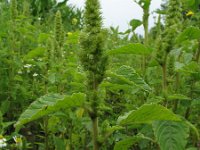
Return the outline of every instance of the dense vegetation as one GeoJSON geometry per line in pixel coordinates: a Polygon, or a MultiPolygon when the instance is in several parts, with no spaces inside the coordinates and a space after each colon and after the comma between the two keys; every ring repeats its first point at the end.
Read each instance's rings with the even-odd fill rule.
{"type": "Polygon", "coordinates": [[[156,11],[158,17],[153,28],[149,29],[149,20],[151,0],[134,0],[144,11],[142,20],[134,19],[130,21],[130,29],[124,32],[119,32],[118,27],[103,28],[102,23],[101,7],[99,0],[86,0],[85,9],[81,10],[69,5],[66,0],[58,3],[54,0],[0,0],[0,120],[0,149],[11,150],[24,150],[28,149],[37,150],[153,150],[200,150],[200,138],[199,134],[200,122],[200,61],[200,0],[165,0],[160,9],[156,11]],[[134,32],[140,26],[144,26],[144,35],[139,35],[134,32]]]}

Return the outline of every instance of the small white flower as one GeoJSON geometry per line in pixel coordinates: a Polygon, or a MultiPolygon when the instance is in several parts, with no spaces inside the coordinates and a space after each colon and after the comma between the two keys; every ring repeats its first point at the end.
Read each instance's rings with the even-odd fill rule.
{"type": "Polygon", "coordinates": [[[33,66],[31,64],[28,64],[24,65],[24,68],[31,68],[33,66]]]}
{"type": "Polygon", "coordinates": [[[111,78],[109,77],[105,78],[108,80],[111,80],[111,78]]]}
{"type": "Polygon", "coordinates": [[[39,17],[38,19],[40,22],[41,18],[41,17],[39,17]]]}
{"type": "Polygon", "coordinates": [[[19,69],[18,74],[22,74],[22,71],[20,70],[19,69]]]}
{"type": "Polygon", "coordinates": [[[0,143],[0,148],[3,148],[7,146],[7,143],[0,143]]]}
{"type": "Polygon", "coordinates": [[[39,58],[36,60],[41,61],[42,61],[42,58],[39,58]]]}
{"type": "Polygon", "coordinates": [[[7,145],[6,140],[1,134],[0,136],[0,148],[6,147],[7,145]]]}
{"type": "Polygon", "coordinates": [[[38,76],[38,74],[36,73],[34,73],[33,76],[34,77],[38,76]]]}

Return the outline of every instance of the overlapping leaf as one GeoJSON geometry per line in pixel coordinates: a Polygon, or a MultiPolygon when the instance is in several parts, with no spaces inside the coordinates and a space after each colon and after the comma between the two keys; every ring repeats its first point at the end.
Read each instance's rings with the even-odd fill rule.
{"type": "Polygon", "coordinates": [[[196,27],[190,27],[186,29],[178,36],[177,41],[178,42],[182,42],[186,40],[189,40],[200,39],[200,29],[196,27]]]}
{"type": "Polygon", "coordinates": [[[127,150],[133,145],[138,142],[142,140],[150,140],[151,142],[151,139],[147,137],[144,137],[144,135],[140,134],[138,135],[137,135],[133,137],[127,137],[124,139],[120,141],[115,144],[114,150],[127,150]]]}
{"type": "Polygon", "coordinates": [[[104,87],[105,86],[112,88],[112,87],[116,89],[116,88],[120,88],[124,89],[128,91],[129,90],[134,90],[138,91],[138,89],[141,89],[145,91],[151,91],[151,87],[146,83],[134,69],[128,66],[123,65],[118,69],[117,69],[115,73],[113,72],[108,72],[107,75],[110,78],[109,83],[104,83],[104,87]]]}
{"type": "Polygon", "coordinates": [[[122,125],[126,125],[140,123],[153,123],[154,121],[165,120],[180,121],[180,118],[175,114],[171,111],[165,107],[157,104],[146,104],[142,106],[139,109],[135,110],[134,110],[123,116],[120,116],[118,120],[118,123],[122,125]]]}
{"type": "Polygon", "coordinates": [[[153,123],[154,133],[156,137],[158,143],[161,149],[162,150],[185,150],[186,144],[187,144],[187,140],[189,129],[186,124],[182,122],[166,121],[157,121],[153,123]]]}
{"type": "Polygon", "coordinates": [[[52,94],[46,95],[41,97],[35,101],[23,112],[15,125],[16,128],[20,128],[23,125],[30,122],[43,117],[47,115],[57,111],[61,109],[65,109],[67,108],[80,106],[84,103],[85,97],[85,95],[81,93],[76,93],[70,96],[65,96],[57,94],[52,94]]]}
{"type": "Polygon", "coordinates": [[[150,55],[152,53],[153,49],[145,46],[144,45],[139,43],[134,43],[136,44],[130,44],[123,46],[120,47],[109,51],[107,53],[108,55],[119,54],[131,54],[142,55],[146,56],[144,55],[150,55]]]}

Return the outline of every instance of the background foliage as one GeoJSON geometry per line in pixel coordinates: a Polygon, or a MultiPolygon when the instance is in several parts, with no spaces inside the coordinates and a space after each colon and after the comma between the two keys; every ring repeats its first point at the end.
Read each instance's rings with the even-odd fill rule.
{"type": "Polygon", "coordinates": [[[158,17],[153,28],[149,29],[148,22],[151,0],[134,0],[144,11],[143,20],[134,19],[130,21],[130,29],[124,32],[120,32],[118,27],[102,28],[101,17],[98,0],[87,0],[87,7],[83,11],[67,4],[67,0],[58,3],[54,0],[9,0],[0,0],[0,119],[0,149],[13,150],[19,149],[58,150],[86,150],[90,149],[115,150],[153,150],[157,149],[166,150],[198,150],[200,146],[200,138],[199,133],[200,123],[199,119],[200,113],[200,67],[199,63],[200,51],[200,31],[199,27],[200,17],[200,0],[164,0],[160,10],[156,11],[158,17]],[[139,35],[134,32],[140,26],[144,26],[145,35],[139,35]]]}

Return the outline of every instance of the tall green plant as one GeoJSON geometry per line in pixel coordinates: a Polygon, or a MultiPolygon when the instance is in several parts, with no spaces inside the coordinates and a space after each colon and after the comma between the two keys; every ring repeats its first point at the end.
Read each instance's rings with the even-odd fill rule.
{"type": "Polygon", "coordinates": [[[163,92],[166,93],[167,91],[167,60],[169,52],[174,48],[175,44],[175,39],[177,35],[180,31],[181,30],[182,12],[181,5],[181,1],[177,0],[170,0],[168,6],[165,23],[165,29],[163,32],[161,39],[163,42],[161,43],[161,47],[158,51],[158,55],[157,56],[159,61],[158,61],[162,68],[163,74],[163,92]]]}
{"type": "Polygon", "coordinates": [[[107,61],[107,57],[105,56],[104,55],[104,43],[105,39],[102,28],[102,19],[100,9],[100,5],[99,0],[87,0],[86,3],[84,17],[84,27],[83,32],[80,38],[81,49],[81,53],[80,58],[82,65],[87,75],[87,98],[90,104],[91,108],[92,109],[88,111],[93,125],[93,144],[94,150],[98,150],[99,148],[98,137],[99,133],[98,128],[98,109],[99,103],[98,88],[103,79],[105,74],[107,61]]]}

